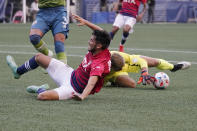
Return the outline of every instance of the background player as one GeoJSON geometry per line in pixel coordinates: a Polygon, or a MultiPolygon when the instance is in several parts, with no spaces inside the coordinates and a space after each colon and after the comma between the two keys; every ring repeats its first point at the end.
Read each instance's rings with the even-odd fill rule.
{"type": "MultiPolygon", "coordinates": [[[[47,86],[42,86],[38,88],[29,88],[29,92],[34,92],[38,93],[38,100],[60,100],[73,98],[77,100],[82,100],[86,98],[89,94],[93,94],[99,92],[104,82],[104,76],[110,72],[111,61],[110,60],[111,56],[108,47],[110,43],[110,38],[109,34],[105,31],[101,30],[95,30],[92,35],[89,41],[88,52],[84,58],[82,62],[76,70],[73,70],[72,68],[60,61],[45,55],[41,54],[40,53],[33,57],[23,65],[18,68],[14,60],[11,56],[7,56],[6,60],[13,73],[15,78],[19,78],[23,74],[30,70],[35,69],[39,66],[45,68],[50,76],[58,86],[58,88],[51,90],[46,90],[47,86]]],[[[83,21],[83,24],[89,27],[97,26],[87,21],[83,21]]],[[[101,29],[103,28],[98,28],[101,29]]]]}
{"type": "MultiPolygon", "coordinates": [[[[170,70],[171,72],[175,72],[175,71],[189,68],[191,65],[191,63],[189,62],[184,61],[174,65],[166,61],[166,60],[154,58],[146,56],[138,55],[130,55],[126,53],[114,51],[111,51],[112,57],[111,56],[112,65],[116,65],[117,63],[121,63],[122,59],[121,59],[117,57],[113,57],[113,55],[117,55],[117,54],[121,55],[125,63],[121,71],[114,71],[112,67],[112,69],[110,73],[105,78],[105,83],[110,82],[118,86],[135,88],[136,87],[136,83],[133,79],[129,77],[128,73],[130,72],[137,73],[140,71],[141,71],[141,76],[139,79],[138,84],[140,84],[141,83],[143,79],[149,84],[150,84],[150,77],[151,77],[148,72],[148,67],[155,67],[161,70],[170,70]]],[[[145,82],[144,84],[146,84],[145,82]]]]}
{"type": "Polygon", "coordinates": [[[50,30],[51,30],[54,37],[54,41],[55,51],[58,59],[65,63],[67,62],[64,45],[64,42],[67,37],[68,31],[69,31],[69,27],[67,17],[67,13],[64,6],[65,6],[65,0],[55,0],[57,1],[51,0],[39,0],[38,2],[39,10],[37,14],[36,19],[32,24],[29,37],[30,39],[30,41],[36,49],[37,50],[42,53],[46,55],[51,56],[53,55],[52,51],[48,49],[45,43],[42,39],[43,36],[50,30]]]}
{"type": "Polygon", "coordinates": [[[112,31],[110,33],[111,38],[113,39],[114,35],[116,34],[119,29],[123,27],[123,31],[122,38],[121,43],[120,41],[119,51],[124,52],[124,47],[123,45],[125,44],[127,37],[128,39],[129,33],[133,33],[133,29],[136,22],[136,18],[137,16],[137,21],[141,21],[145,13],[146,9],[146,0],[122,0],[122,7],[115,19],[112,29],[112,31]],[[144,3],[143,4],[143,8],[142,12],[138,15],[139,5],[140,7],[140,2],[144,3]]]}

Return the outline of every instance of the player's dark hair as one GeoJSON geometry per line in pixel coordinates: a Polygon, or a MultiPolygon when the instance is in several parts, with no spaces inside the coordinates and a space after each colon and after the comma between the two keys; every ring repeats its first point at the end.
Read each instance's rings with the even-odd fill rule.
{"type": "Polygon", "coordinates": [[[109,33],[107,31],[101,30],[94,30],[92,34],[93,35],[95,36],[96,43],[100,43],[102,45],[102,49],[105,49],[109,47],[111,39],[109,33]]]}
{"type": "Polygon", "coordinates": [[[125,63],[125,62],[122,56],[117,53],[113,53],[111,56],[111,68],[115,71],[120,71],[121,70],[125,63]]]}

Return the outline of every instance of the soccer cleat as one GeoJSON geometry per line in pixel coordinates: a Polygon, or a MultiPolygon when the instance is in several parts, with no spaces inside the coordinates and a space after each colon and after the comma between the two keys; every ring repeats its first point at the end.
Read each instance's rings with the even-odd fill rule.
{"type": "Polygon", "coordinates": [[[181,61],[183,62],[179,62],[178,64],[182,64],[183,65],[181,69],[182,70],[190,68],[191,64],[192,63],[185,61],[181,61]]]}
{"type": "Polygon", "coordinates": [[[17,69],[18,67],[15,62],[13,57],[9,55],[7,57],[6,55],[6,60],[8,65],[12,71],[13,74],[15,79],[19,79],[20,77],[21,76],[17,73],[17,69]]]}
{"type": "Polygon", "coordinates": [[[119,49],[120,52],[124,52],[124,45],[120,44],[119,49]]]}
{"type": "Polygon", "coordinates": [[[32,85],[27,87],[26,90],[28,93],[37,93],[39,88],[40,90],[41,88],[46,90],[49,89],[49,85],[47,84],[43,84],[45,85],[38,86],[32,85]]]}
{"type": "Polygon", "coordinates": [[[180,62],[174,65],[174,68],[171,70],[169,71],[174,72],[178,70],[182,70],[187,69],[191,66],[191,63],[186,61],[181,61],[183,62],[180,62]]]}

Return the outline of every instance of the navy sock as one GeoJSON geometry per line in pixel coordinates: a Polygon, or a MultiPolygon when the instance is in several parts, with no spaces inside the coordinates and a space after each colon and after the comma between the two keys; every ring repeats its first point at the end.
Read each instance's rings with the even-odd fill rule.
{"type": "Polygon", "coordinates": [[[121,43],[122,46],[125,42],[126,42],[127,38],[129,35],[129,33],[127,32],[123,32],[121,43]]]}
{"type": "Polygon", "coordinates": [[[35,56],[33,57],[28,61],[27,61],[21,66],[17,68],[17,73],[21,75],[25,73],[38,67],[39,66],[35,60],[35,56]]]}
{"type": "Polygon", "coordinates": [[[59,52],[64,52],[65,51],[64,44],[64,43],[60,41],[56,41],[55,44],[55,50],[56,54],[61,53],[59,52]]]}
{"type": "Polygon", "coordinates": [[[37,92],[39,94],[47,90],[43,88],[39,88],[37,92]]]}

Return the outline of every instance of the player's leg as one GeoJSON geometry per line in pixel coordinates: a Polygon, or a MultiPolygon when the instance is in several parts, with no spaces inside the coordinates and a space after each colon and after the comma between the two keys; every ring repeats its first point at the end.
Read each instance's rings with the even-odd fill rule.
{"type": "Polygon", "coordinates": [[[110,35],[111,39],[113,39],[116,33],[117,33],[120,28],[122,28],[122,27],[124,24],[124,19],[123,15],[119,14],[118,14],[115,19],[114,24],[113,22],[112,32],[111,30],[110,35]]]}
{"type": "Polygon", "coordinates": [[[37,99],[42,100],[59,100],[59,96],[57,92],[54,90],[42,90],[41,87],[39,91],[38,89],[38,94],[37,99]]]}
{"type": "Polygon", "coordinates": [[[37,64],[45,69],[47,69],[47,67],[48,67],[50,63],[52,58],[43,54],[39,53],[37,55],[36,53],[35,60],[37,64]]]}
{"type": "Polygon", "coordinates": [[[179,70],[182,70],[190,68],[191,64],[192,63],[185,61],[181,61],[183,62],[178,62],[176,65],[175,63],[173,69],[170,70],[171,72],[175,72],[179,70]]]}
{"type": "Polygon", "coordinates": [[[57,33],[59,34],[55,34],[54,39],[55,43],[54,41],[56,55],[58,60],[60,60],[65,63],[67,63],[67,57],[66,56],[64,43],[65,39],[65,35],[62,33],[57,33]]]}
{"type": "Polygon", "coordinates": [[[42,40],[43,34],[41,30],[39,29],[31,29],[30,32],[30,36],[29,34],[30,41],[37,51],[39,51],[39,52],[49,56],[52,56],[53,55],[52,51],[48,49],[46,43],[42,40]]]}
{"type": "Polygon", "coordinates": [[[28,89],[26,89],[28,93],[36,93],[38,94],[37,99],[42,100],[59,100],[59,96],[57,92],[54,90],[46,90],[49,88],[48,84],[43,84],[45,85],[37,86],[33,85],[26,88],[28,89]]]}
{"type": "Polygon", "coordinates": [[[70,83],[71,75],[73,71],[73,69],[67,65],[66,65],[62,62],[55,59],[52,59],[50,62],[49,67],[48,65],[47,71],[50,76],[59,87],[60,88],[57,88],[52,90],[46,91],[46,89],[39,89],[37,93],[39,94],[38,97],[39,100],[60,100],[71,99],[73,94],[78,94],[73,88],[70,83]]]}
{"type": "Polygon", "coordinates": [[[45,55],[38,53],[40,54],[38,54],[27,61],[22,65],[18,67],[15,62],[15,61],[13,57],[8,55],[6,58],[7,63],[10,68],[11,69],[13,73],[15,78],[17,79],[21,77],[20,76],[29,71],[37,68],[39,65],[44,68],[47,68],[50,62],[51,58],[49,56],[45,56],[45,55]]]}
{"type": "Polygon", "coordinates": [[[135,88],[136,86],[136,82],[131,78],[127,75],[121,75],[117,77],[115,81],[115,84],[122,87],[128,87],[135,88]]]}
{"type": "Polygon", "coordinates": [[[45,33],[49,31],[49,27],[44,18],[43,17],[48,14],[44,13],[46,12],[40,11],[39,11],[36,17],[36,19],[32,24],[29,36],[30,41],[32,44],[36,49],[38,51],[46,55],[51,56],[53,55],[52,51],[48,49],[45,43],[42,39],[42,37],[43,37],[45,33]]]}
{"type": "Polygon", "coordinates": [[[112,28],[112,32],[111,30],[110,35],[110,36],[112,40],[117,32],[118,32],[119,28],[120,27],[114,26],[112,28]]]}
{"type": "Polygon", "coordinates": [[[49,87],[48,84],[44,84],[44,85],[39,86],[31,85],[33,86],[28,86],[26,90],[27,90],[28,93],[36,93],[38,94],[37,99],[42,100],[59,100],[59,95],[57,91],[53,90],[46,90],[50,88],[49,87]]]}
{"type": "Polygon", "coordinates": [[[42,89],[40,88],[37,93],[38,93],[37,99],[38,98],[40,100],[66,100],[71,99],[74,94],[79,95],[81,95],[75,91],[71,85],[64,85],[66,86],[61,86],[58,88],[52,90],[48,90],[42,89]]]}
{"type": "Polygon", "coordinates": [[[123,28],[123,30],[122,39],[121,39],[119,51],[124,52],[124,45],[129,35],[129,33],[133,33],[133,29],[136,22],[136,19],[132,17],[127,16],[123,16],[125,17],[125,24],[123,28]]]}
{"type": "Polygon", "coordinates": [[[176,64],[173,64],[165,60],[161,59],[153,58],[145,56],[139,56],[142,58],[146,60],[148,64],[149,67],[156,67],[161,70],[169,70],[173,72],[180,70],[188,69],[191,65],[191,63],[186,61],[183,61],[176,64]]]}
{"type": "Polygon", "coordinates": [[[52,23],[52,30],[51,28],[54,38],[54,42],[55,50],[57,57],[57,59],[63,61],[61,62],[67,63],[67,60],[65,51],[64,42],[67,37],[68,37],[69,27],[68,21],[67,18],[67,13],[64,8],[65,7],[57,7],[58,13],[57,12],[53,12],[56,13],[53,15],[57,15],[56,20],[56,21],[52,23]]]}
{"type": "Polygon", "coordinates": [[[174,65],[165,60],[161,59],[154,58],[146,56],[139,56],[142,58],[146,60],[148,65],[148,67],[156,67],[161,70],[169,70],[173,69],[174,65]]]}
{"type": "Polygon", "coordinates": [[[130,32],[131,26],[130,25],[126,25],[123,27],[123,31],[122,38],[120,44],[119,50],[120,52],[124,52],[124,45],[129,35],[129,30],[130,32]]]}

